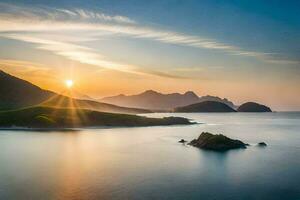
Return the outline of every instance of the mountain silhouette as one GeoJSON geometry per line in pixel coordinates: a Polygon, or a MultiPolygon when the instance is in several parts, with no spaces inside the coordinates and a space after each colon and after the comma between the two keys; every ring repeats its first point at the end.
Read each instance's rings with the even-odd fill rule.
{"type": "Polygon", "coordinates": [[[272,112],[272,110],[268,107],[264,105],[253,102],[249,102],[245,103],[239,106],[237,110],[239,112],[272,112]]]}
{"type": "Polygon", "coordinates": [[[149,110],[116,106],[111,104],[105,103],[101,103],[96,101],[90,100],[84,100],[71,98],[72,95],[67,94],[58,94],[51,91],[45,90],[29,82],[16,77],[4,72],[5,71],[0,70],[0,110],[8,110],[39,105],[44,106],[63,108],[70,108],[68,107],[94,110],[103,112],[122,113],[129,113],[133,114],[140,113],[146,113],[150,112],[149,110]]]}
{"type": "Polygon", "coordinates": [[[192,91],[188,91],[183,94],[178,93],[164,94],[157,92],[153,90],[148,90],[144,92],[136,95],[128,95],[121,94],[116,96],[106,97],[99,100],[101,102],[109,103],[121,106],[141,108],[145,109],[156,110],[171,110],[177,107],[180,107],[196,103],[207,101],[212,101],[221,102],[235,109],[235,105],[231,101],[217,97],[211,96],[205,96],[199,97],[192,91]]]}
{"type": "Polygon", "coordinates": [[[235,110],[226,104],[222,103],[223,102],[209,101],[206,101],[198,103],[182,107],[178,107],[174,109],[174,112],[236,112],[235,110]]]}
{"type": "Polygon", "coordinates": [[[44,90],[37,86],[32,84],[29,82],[18,78],[4,72],[4,71],[0,70],[0,110],[7,109],[12,109],[24,107],[38,104],[55,95],[55,93],[47,90],[44,90]]]}

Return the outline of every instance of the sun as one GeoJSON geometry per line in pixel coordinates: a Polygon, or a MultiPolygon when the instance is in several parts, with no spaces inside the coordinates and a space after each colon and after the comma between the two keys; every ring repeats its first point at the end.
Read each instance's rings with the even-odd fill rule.
{"type": "Polygon", "coordinates": [[[71,79],[65,81],[65,83],[67,88],[71,88],[72,87],[74,83],[73,80],[69,80],[71,79]]]}

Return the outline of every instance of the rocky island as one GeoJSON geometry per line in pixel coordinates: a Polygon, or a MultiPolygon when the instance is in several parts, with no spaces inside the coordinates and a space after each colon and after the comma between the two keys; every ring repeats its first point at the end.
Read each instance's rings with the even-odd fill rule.
{"type": "Polygon", "coordinates": [[[238,107],[237,111],[240,112],[272,112],[272,110],[268,107],[264,105],[253,102],[249,102],[245,103],[238,107]]]}
{"type": "Polygon", "coordinates": [[[260,147],[266,147],[268,145],[264,142],[259,142],[257,145],[260,147]]]}
{"type": "Polygon", "coordinates": [[[216,135],[206,132],[202,132],[200,136],[196,139],[192,140],[189,144],[190,145],[203,149],[218,151],[226,151],[232,149],[242,149],[246,148],[248,144],[243,143],[242,141],[238,140],[231,139],[221,134],[216,135]]]}

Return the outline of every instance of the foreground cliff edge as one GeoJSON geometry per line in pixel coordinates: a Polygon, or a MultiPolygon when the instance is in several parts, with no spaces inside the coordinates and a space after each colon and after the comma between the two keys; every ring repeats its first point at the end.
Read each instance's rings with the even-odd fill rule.
{"type": "Polygon", "coordinates": [[[123,126],[128,127],[151,126],[180,125],[186,125],[195,124],[186,119],[187,118],[177,117],[151,118],[140,116],[135,115],[121,114],[101,112],[83,109],[65,109],[49,107],[31,107],[22,109],[10,111],[0,112],[0,129],[7,128],[19,128],[17,127],[26,128],[72,128],[105,126],[114,127],[119,127],[123,126]]]}

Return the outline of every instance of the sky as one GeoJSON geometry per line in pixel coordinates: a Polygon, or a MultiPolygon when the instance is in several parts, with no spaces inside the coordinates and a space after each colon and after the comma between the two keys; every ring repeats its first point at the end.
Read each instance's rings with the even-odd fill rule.
{"type": "Polygon", "coordinates": [[[254,0],[162,0],[130,0],[126,1],[118,0],[68,0],[56,1],[14,0],[4,1],[0,0],[0,69],[29,81],[43,88],[59,92],[64,90],[64,81],[72,79],[77,91],[95,98],[120,94],[135,94],[150,89],[166,93],[192,91],[199,95],[212,95],[230,99],[237,105],[249,101],[254,101],[265,104],[278,111],[300,111],[300,1],[254,0]]]}

